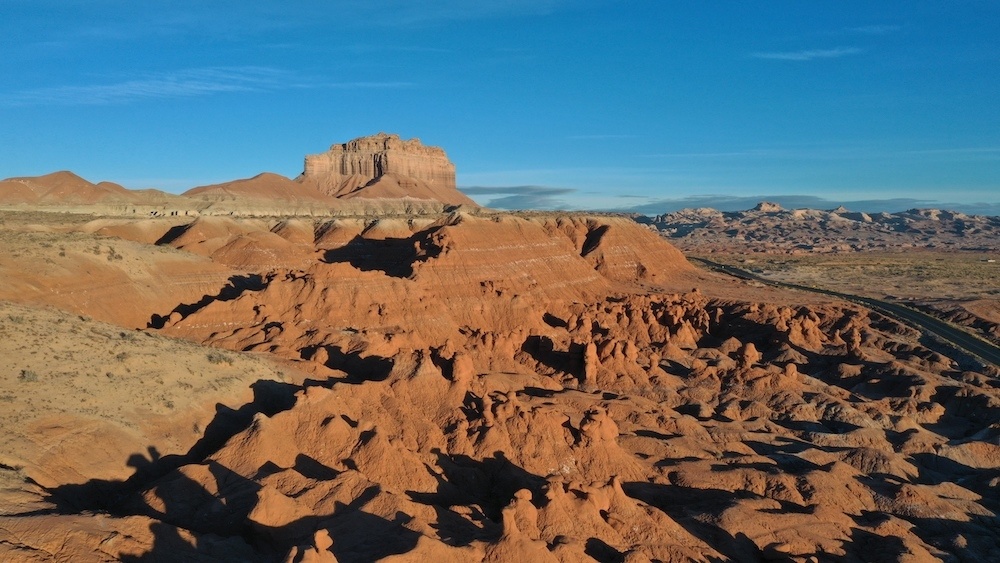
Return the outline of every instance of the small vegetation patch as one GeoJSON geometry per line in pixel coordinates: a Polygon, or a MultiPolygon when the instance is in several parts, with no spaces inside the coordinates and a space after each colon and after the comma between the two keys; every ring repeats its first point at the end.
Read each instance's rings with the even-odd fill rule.
{"type": "Polygon", "coordinates": [[[22,369],[18,378],[21,382],[34,382],[38,380],[38,375],[34,371],[26,369],[22,369]]]}
{"type": "Polygon", "coordinates": [[[231,358],[227,355],[221,352],[213,350],[207,353],[206,357],[209,362],[213,364],[223,364],[223,363],[231,365],[233,363],[231,358]]]}

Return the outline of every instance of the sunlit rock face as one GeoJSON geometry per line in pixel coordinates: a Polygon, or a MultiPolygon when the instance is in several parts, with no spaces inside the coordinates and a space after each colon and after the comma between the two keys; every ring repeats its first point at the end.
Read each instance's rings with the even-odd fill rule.
{"type": "Polygon", "coordinates": [[[343,144],[335,144],[325,153],[306,156],[304,170],[299,180],[311,184],[324,193],[337,197],[433,199],[445,203],[474,205],[474,202],[456,189],[455,168],[441,148],[423,145],[418,139],[403,140],[396,134],[381,133],[371,136],[358,138],[343,144]]]}

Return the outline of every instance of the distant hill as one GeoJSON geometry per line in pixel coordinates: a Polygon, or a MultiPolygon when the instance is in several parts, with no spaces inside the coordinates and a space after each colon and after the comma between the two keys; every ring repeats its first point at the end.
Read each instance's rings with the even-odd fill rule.
{"type": "Polygon", "coordinates": [[[787,210],[774,203],[763,202],[753,209],[735,212],[724,212],[709,208],[687,209],[654,217],[650,223],[683,250],[710,251],[741,248],[752,251],[781,252],[843,252],[865,250],[935,249],[940,250],[1000,250],[1000,217],[975,215],[936,209],[915,209],[894,213],[874,213],[852,212],[843,207],[830,210],[801,209],[787,210]]]}
{"type": "Polygon", "coordinates": [[[403,140],[397,135],[379,134],[332,146],[326,153],[306,156],[304,173],[294,180],[277,174],[264,172],[253,177],[193,188],[178,196],[157,190],[130,190],[111,182],[93,183],[71,172],[63,171],[35,177],[20,177],[0,180],[0,206],[62,208],[103,213],[186,214],[191,212],[214,214],[299,214],[312,215],[379,212],[440,212],[446,207],[458,205],[473,207],[479,206],[455,187],[455,168],[441,148],[422,145],[418,139],[403,140]]]}
{"type": "Polygon", "coordinates": [[[313,188],[280,175],[271,173],[262,173],[250,178],[193,188],[181,194],[186,197],[206,199],[229,199],[248,198],[268,200],[277,200],[332,203],[335,199],[313,188]]]}
{"type": "Polygon", "coordinates": [[[0,181],[0,204],[88,204],[111,203],[146,203],[177,197],[157,190],[129,190],[117,184],[109,182],[92,183],[69,171],[61,171],[37,177],[17,177],[0,181]]]}

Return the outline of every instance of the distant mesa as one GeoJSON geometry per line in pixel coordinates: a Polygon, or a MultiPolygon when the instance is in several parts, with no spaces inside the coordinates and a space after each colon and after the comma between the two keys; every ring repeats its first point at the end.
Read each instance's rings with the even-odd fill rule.
{"type": "Polygon", "coordinates": [[[423,145],[419,139],[402,140],[397,134],[379,133],[371,136],[358,138],[343,144],[335,144],[325,153],[306,156],[303,174],[297,180],[302,183],[313,186],[321,192],[337,198],[428,199],[450,204],[476,206],[475,202],[456,189],[455,168],[441,148],[423,145]]]}
{"type": "Polygon", "coordinates": [[[784,210],[781,205],[773,202],[762,201],[755,206],[752,210],[768,213],[776,212],[780,212],[784,210]]]}
{"type": "Polygon", "coordinates": [[[135,212],[137,208],[142,212],[178,214],[188,212],[242,214],[296,212],[311,214],[400,210],[427,211],[455,205],[478,207],[476,203],[456,188],[455,168],[441,148],[423,145],[418,139],[403,140],[396,134],[380,133],[333,146],[325,153],[306,156],[304,172],[294,180],[278,174],[265,172],[252,177],[192,188],[179,196],[155,190],[130,190],[110,182],[92,183],[66,170],[36,177],[22,177],[0,180],[0,205],[29,206],[71,206],[85,210],[99,205],[103,212],[135,212]]]}
{"type": "Polygon", "coordinates": [[[444,204],[477,206],[474,202],[456,189],[455,168],[441,148],[424,146],[418,139],[402,140],[398,135],[380,133],[333,146],[325,153],[305,156],[305,170],[295,181],[274,173],[263,173],[251,178],[198,187],[185,192],[183,196],[217,200],[271,200],[304,204],[321,204],[336,205],[336,200],[366,199],[391,200],[415,200],[432,201],[444,204]]]}

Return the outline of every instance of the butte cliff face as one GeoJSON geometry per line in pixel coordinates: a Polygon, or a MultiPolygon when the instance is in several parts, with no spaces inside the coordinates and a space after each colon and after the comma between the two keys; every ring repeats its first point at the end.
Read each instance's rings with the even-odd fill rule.
{"type": "Polygon", "coordinates": [[[110,182],[92,183],[70,172],[59,172],[42,176],[0,179],[0,207],[14,209],[53,209],[108,215],[295,215],[319,216],[394,213],[439,213],[452,206],[479,207],[456,188],[455,166],[440,147],[424,146],[418,139],[403,140],[396,134],[379,133],[332,146],[327,152],[306,156],[304,171],[295,181],[277,174],[264,173],[248,178],[192,188],[179,196],[155,190],[130,190],[110,182]]]}
{"type": "Polygon", "coordinates": [[[346,143],[335,144],[325,153],[306,156],[304,171],[299,181],[314,186],[322,192],[340,198],[400,198],[431,199],[451,204],[476,205],[473,201],[456,189],[455,168],[441,148],[423,145],[418,139],[403,140],[396,134],[380,133],[372,136],[358,138],[346,143]]]}

